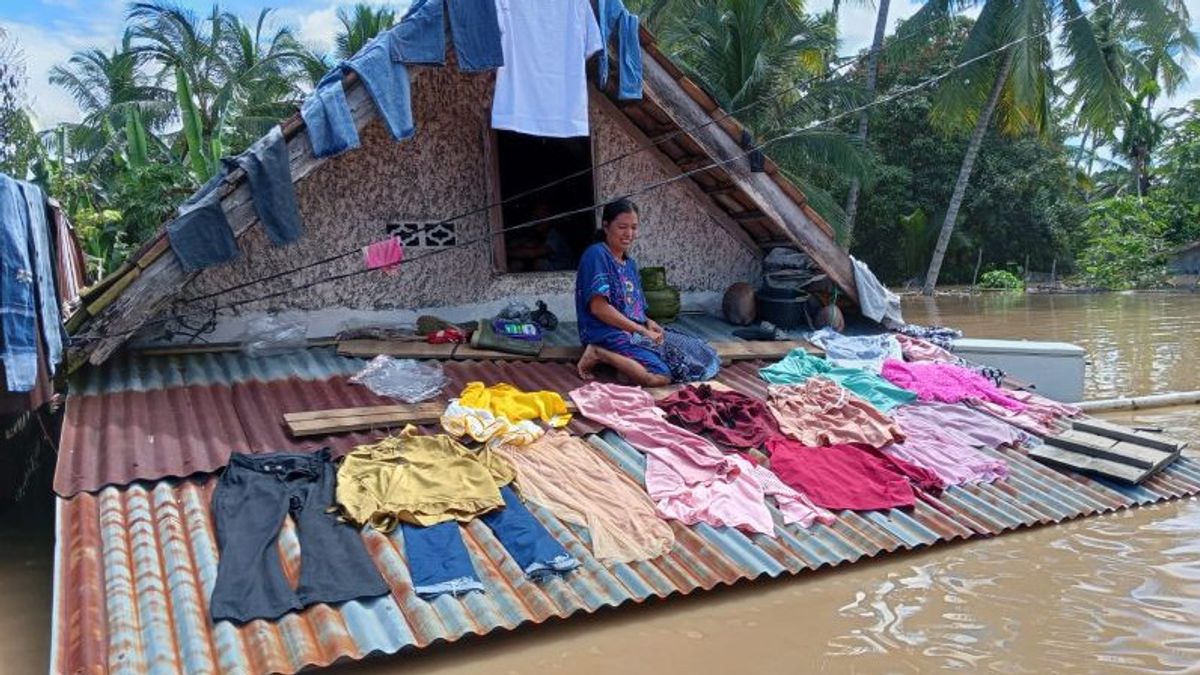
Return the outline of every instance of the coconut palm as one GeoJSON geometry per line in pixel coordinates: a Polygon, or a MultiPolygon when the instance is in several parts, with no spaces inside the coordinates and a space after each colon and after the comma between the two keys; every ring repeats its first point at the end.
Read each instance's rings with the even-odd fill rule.
{"type": "MultiPolygon", "coordinates": [[[[1063,75],[1081,101],[1083,115],[1100,117],[1104,111],[1117,110],[1125,103],[1126,90],[1120,72],[1115,72],[1100,44],[1094,25],[1076,0],[930,0],[909,23],[920,25],[964,8],[980,7],[980,13],[959,56],[961,63],[1003,48],[996,56],[972,62],[941,83],[933,111],[934,120],[946,129],[972,129],[922,290],[929,296],[934,290],[983,137],[992,121],[1005,133],[1047,133],[1051,126],[1051,99],[1055,91],[1055,74],[1050,64],[1053,50],[1048,31],[1055,19],[1063,22],[1059,46],[1066,60],[1063,75]]],[[[1148,26],[1162,25],[1178,10],[1167,5],[1177,0],[1105,0],[1119,12],[1126,12],[1148,26]]]]}
{"type": "Polygon", "coordinates": [[[120,133],[132,119],[145,130],[160,130],[173,116],[170,91],[158,85],[142,71],[144,57],[131,48],[131,33],[125,32],[119,47],[107,52],[99,49],[90,49],[73,54],[65,64],[56,65],[50,70],[49,81],[68,91],[84,115],[81,123],[70,128],[70,147],[80,160],[91,162],[104,161],[114,156],[125,140],[120,133]]]}
{"type": "MultiPolygon", "coordinates": [[[[883,46],[890,5],[890,0],[878,0],[873,40],[868,55],[866,67],[864,92],[866,101],[874,100],[878,81],[880,56],[883,46]]],[[[847,247],[852,243],[854,223],[857,213],[859,192],[861,188],[860,179],[856,176],[851,176],[845,208],[844,240],[847,247]]],[[[869,111],[864,109],[859,114],[856,136],[860,145],[865,146],[869,131],[869,111]]],[[[835,7],[833,11],[837,12],[837,0],[835,0],[835,7]]]]}
{"type": "Polygon", "coordinates": [[[373,7],[366,4],[360,3],[353,6],[348,12],[346,8],[338,8],[336,15],[342,27],[335,39],[337,57],[345,59],[354,55],[373,38],[380,33],[392,27],[396,22],[396,15],[391,9],[373,7]]]}

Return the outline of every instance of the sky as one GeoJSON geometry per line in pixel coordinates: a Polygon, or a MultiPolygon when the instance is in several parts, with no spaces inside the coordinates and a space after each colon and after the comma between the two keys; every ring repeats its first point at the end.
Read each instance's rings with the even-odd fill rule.
{"type": "MultiPolygon", "coordinates": [[[[78,121],[80,114],[72,99],[62,90],[48,82],[48,73],[54,65],[66,62],[73,52],[94,47],[110,50],[118,44],[128,0],[0,0],[0,24],[19,40],[26,57],[32,108],[39,128],[49,128],[63,121],[78,121]]],[[[221,7],[250,20],[264,7],[277,7],[276,20],[293,27],[305,43],[323,50],[331,49],[337,29],[336,8],[354,3],[328,0],[222,0],[221,7]]],[[[842,32],[841,54],[853,54],[868,45],[874,28],[875,11],[873,2],[847,0],[841,3],[839,26],[842,32]]],[[[1173,97],[1160,99],[1159,107],[1170,107],[1200,96],[1200,60],[1194,60],[1190,69],[1198,75],[1173,97]]],[[[912,15],[922,3],[912,0],[892,0],[888,33],[892,32],[897,21],[912,15]]],[[[211,8],[213,0],[177,0],[182,4],[203,13],[211,8]]],[[[1185,0],[1193,19],[1193,29],[1200,29],[1200,0],[1185,0]]],[[[367,0],[370,4],[391,6],[398,9],[408,5],[406,0],[367,0]]],[[[810,0],[809,11],[823,11],[831,6],[833,0],[810,0]]]]}

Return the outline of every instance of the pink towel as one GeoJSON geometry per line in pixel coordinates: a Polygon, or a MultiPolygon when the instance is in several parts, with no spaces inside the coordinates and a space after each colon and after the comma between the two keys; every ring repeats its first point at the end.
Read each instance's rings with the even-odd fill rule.
{"type": "Polygon", "coordinates": [[[389,275],[398,274],[400,265],[404,257],[404,250],[403,245],[398,237],[393,236],[381,241],[375,242],[363,247],[363,254],[364,264],[367,269],[382,269],[389,275]]]}

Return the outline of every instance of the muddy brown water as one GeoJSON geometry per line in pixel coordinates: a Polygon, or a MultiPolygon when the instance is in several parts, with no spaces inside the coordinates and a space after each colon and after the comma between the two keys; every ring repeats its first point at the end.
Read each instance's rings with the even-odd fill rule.
{"type": "MultiPolygon", "coordinates": [[[[797,577],[751,583],[618,609],[436,647],[420,653],[336,667],[330,672],[482,675],[566,673],[901,673],[946,670],[1027,673],[1200,672],[1200,500],[1181,501],[870,560],[797,577]]],[[[1087,388],[1089,398],[1200,388],[1200,296],[1136,295],[906,299],[907,320],[958,326],[970,336],[1070,341],[1088,349],[1087,388]]],[[[45,490],[0,516],[0,673],[44,673],[48,668],[53,519],[45,490]]],[[[1200,406],[1110,415],[1115,421],[1163,428],[1200,446],[1200,406]]]]}

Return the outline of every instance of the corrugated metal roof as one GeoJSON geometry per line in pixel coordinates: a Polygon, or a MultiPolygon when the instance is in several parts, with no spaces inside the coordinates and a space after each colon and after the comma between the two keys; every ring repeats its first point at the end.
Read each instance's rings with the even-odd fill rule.
{"type": "MultiPolygon", "coordinates": [[[[232,451],[260,452],[331,447],[337,455],[376,437],[355,433],[292,440],[282,426],[282,415],[288,412],[394,404],[393,400],[377,396],[363,386],[350,384],[345,374],[328,377],[349,362],[323,349],[321,355],[303,357],[289,354],[282,360],[304,367],[299,372],[329,379],[256,379],[286,373],[286,366],[271,363],[274,359],[249,359],[236,353],[143,358],[127,361],[128,369],[112,368],[112,382],[91,381],[78,390],[97,393],[74,394],[68,398],[54,482],[55,493],[64,496],[140,480],[183,477],[224,467],[232,451]],[[226,384],[211,383],[224,374],[231,380],[226,384]],[[152,388],[162,382],[166,388],[152,388]]],[[[572,364],[529,362],[463,361],[443,364],[450,382],[445,391],[452,396],[473,380],[511,383],[525,390],[547,389],[565,393],[582,384],[572,364]]],[[[595,432],[600,427],[578,416],[569,427],[575,433],[595,432]]],[[[740,365],[728,369],[734,377],[753,377],[753,367],[740,365]]],[[[358,360],[350,372],[358,371],[362,363],[358,360]]]]}
{"type": "MultiPolygon", "coordinates": [[[[69,401],[55,488],[64,494],[121,483],[58,501],[52,672],[292,673],[306,666],[407,649],[629,602],[849,562],[887,552],[1062,520],[1200,492],[1200,463],[1186,457],[1140,487],[1127,487],[1054,471],[1008,449],[991,453],[1009,462],[1011,478],[993,485],[954,487],[937,497],[925,495],[914,509],[842,514],[834,525],[806,530],[777,523],[777,537],[747,535],[732,529],[673,524],[678,546],[668,555],[652,561],[604,567],[589,555],[587,531],[563,523],[536,505],[530,509],[585,564],[580,572],[539,585],[527,581],[483,524],[467,525],[467,545],[488,592],[427,602],[413,596],[401,537],[364,533],[369,550],[394,591],[391,596],[337,607],[317,606],[275,622],[255,622],[241,628],[207,619],[207,601],[216,575],[217,549],[209,507],[213,478],[150,480],[210,471],[224,465],[231,449],[265,451],[330,444],[341,450],[370,438],[364,434],[296,442],[287,438],[280,424],[283,411],[375,404],[382,401],[344,379],[360,362],[338,357],[329,349],[309,352],[257,360],[230,354],[132,358],[81,384],[69,401]]],[[[485,362],[446,363],[455,388],[470,380],[508,381],[526,389],[569,390],[580,383],[569,364],[485,362]]],[[[602,455],[640,482],[645,458],[612,432],[588,437],[602,455]]],[[[762,395],[766,387],[748,361],[723,370],[721,381],[748,393],[762,395]]],[[[287,572],[295,580],[299,566],[298,543],[290,523],[279,540],[287,572]]],[[[580,421],[574,429],[578,434],[598,430],[580,421]]]]}
{"type": "MultiPolygon", "coordinates": [[[[605,567],[590,556],[586,531],[562,523],[536,504],[530,509],[585,565],[569,577],[537,584],[527,581],[488,529],[478,522],[466,526],[465,541],[487,592],[459,598],[443,597],[429,603],[413,596],[401,536],[365,532],[368,549],[393,590],[392,596],[333,607],[316,606],[274,622],[254,622],[241,628],[208,620],[206,603],[216,577],[217,551],[209,505],[213,480],[167,480],[86,494],[58,502],[54,637],[51,672],[291,673],[307,666],[404,650],[558,617],[760,577],[793,574],[879,554],[1147,503],[1200,491],[1200,464],[1186,457],[1140,487],[1127,488],[1058,473],[1008,450],[995,453],[1010,462],[1012,478],[993,485],[952,488],[938,498],[926,497],[913,509],[863,513],[842,512],[834,526],[805,529],[777,524],[777,538],[700,525],[689,528],[673,522],[678,544],[669,555],[651,561],[605,567]]],[[[603,455],[634,476],[640,477],[644,458],[609,431],[590,439],[603,455]]],[[[286,570],[294,583],[299,569],[299,545],[290,522],[279,539],[286,570]]]]}

